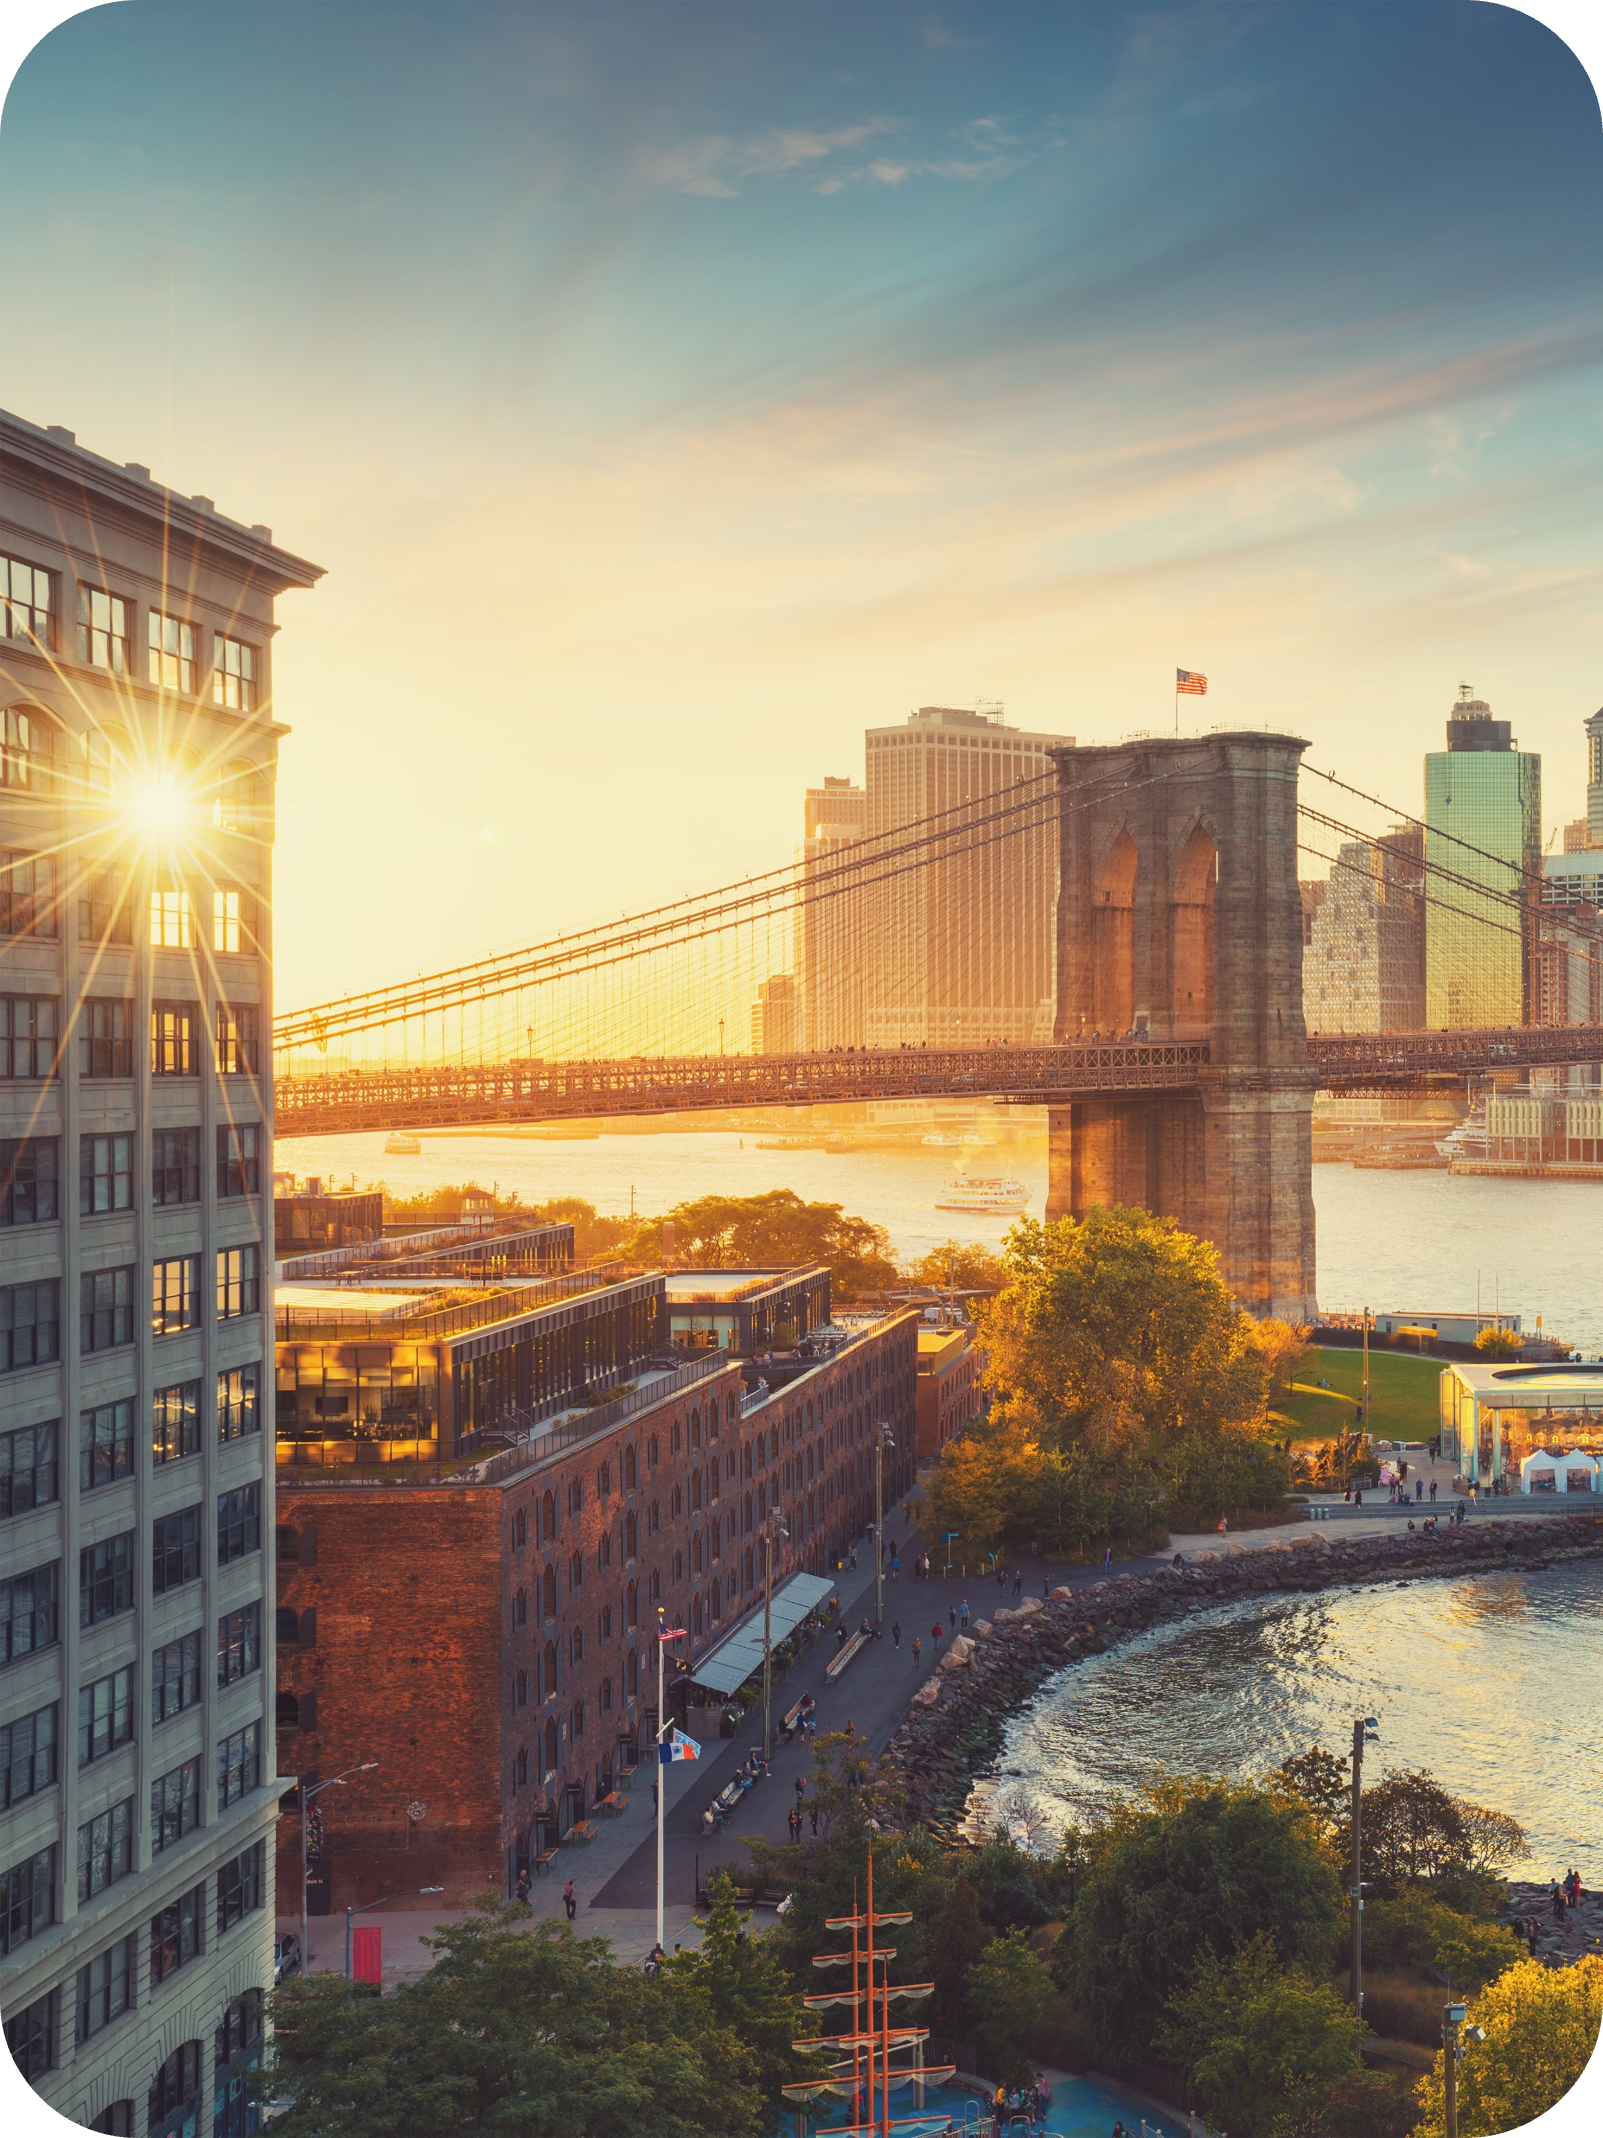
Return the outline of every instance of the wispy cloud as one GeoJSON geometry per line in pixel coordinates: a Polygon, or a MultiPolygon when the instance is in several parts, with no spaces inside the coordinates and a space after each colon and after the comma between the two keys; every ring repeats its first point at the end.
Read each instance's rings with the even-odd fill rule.
{"type": "Polygon", "coordinates": [[[688,194],[724,198],[735,197],[749,180],[807,173],[845,153],[905,129],[906,120],[882,116],[842,126],[778,128],[747,136],[706,135],[679,149],[660,152],[647,158],[642,167],[649,182],[688,194]]]}

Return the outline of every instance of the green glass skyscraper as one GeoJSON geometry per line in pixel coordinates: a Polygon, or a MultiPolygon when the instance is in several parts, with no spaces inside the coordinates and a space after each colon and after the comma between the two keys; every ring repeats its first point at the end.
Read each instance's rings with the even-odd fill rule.
{"type": "Polygon", "coordinates": [[[1489,704],[1471,697],[1465,684],[1446,724],[1447,750],[1425,756],[1426,884],[1426,1025],[1433,1029],[1519,1025],[1530,1022],[1536,910],[1529,891],[1541,873],[1541,759],[1514,747],[1509,723],[1493,719],[1489,704]]]}

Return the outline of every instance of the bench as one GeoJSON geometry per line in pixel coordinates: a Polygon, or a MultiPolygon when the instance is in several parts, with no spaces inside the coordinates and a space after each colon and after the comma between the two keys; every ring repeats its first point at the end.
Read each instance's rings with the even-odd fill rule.
{"type": "Polygon", "coordinates": [[[596,1808],[600,1811],[614,1817],[621,1815],[627,1807],[627,1801],[621,1793],[615,1791],[601,1799],[596,1808]]]}
{"type": "Polygon", "coordinates": [[[558,1853],[557,1847],[548,1847],[539,1851],[532,1860],[532,1866],[537,1875],[548,1873],[552,1864],[556,1860],[558,1853]]]}
{"type": "Polygon", "coordinates": [[[576,1822],[562,1838],[562,1846],[586,1846],[597,1837],[597,1828],[588,1821],[576,1822]]]}
{"type": "Polygon", "coordinates": [[[870,1637],[859,1630],[846,1641],[826,1668],[826,1678],[832,1680],[842,1673],[849,1663],[864,1646],[870,1637]]]}
{"type": "Polygon", "coordinates": [[[808,1703],[810,1696],[805,1694],[783,1715],[780,1726],[783,1733],[793,1734],[808,1703]]]}

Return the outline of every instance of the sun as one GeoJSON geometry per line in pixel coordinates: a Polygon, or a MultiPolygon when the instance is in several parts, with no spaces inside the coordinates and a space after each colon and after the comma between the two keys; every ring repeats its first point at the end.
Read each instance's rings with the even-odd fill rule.
{"type": "Polygon", "coordinates": [[[190,814],[190,798],[170,775],[157,775],[139,783],[129,792],[125,806],[130,819],[149,835],[171,834],[180,829],[190,814]]]}

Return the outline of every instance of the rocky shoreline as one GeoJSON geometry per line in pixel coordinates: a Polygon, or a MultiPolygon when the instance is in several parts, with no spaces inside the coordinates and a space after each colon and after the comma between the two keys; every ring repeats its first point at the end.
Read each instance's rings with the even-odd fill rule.
{"type": "Polygon", "coordinates": [[[1539,1570],[1603,1552],[1603,1515],[1584,1514],[1513,1523],[1473,1519],[1465,1526],[1340,1542],[1315,1529],[1295,1541],[1200,1552],[1178,1567],[1113,1576],[1088,1588],[1056,1590],[1047,1602],[1029,1598],[954,1638],[938,1667],[913,1696],[911,1710],[886,1749],[906,1790],[909,1817],[933,1830],[953,1830],[961,1821],[973,1782],[992,1771],[1007,1723],[1047,1680],[1069,1664],[1105,1651],[1152,1627],[1173,1624],[1225,1604],[1258,1597],[1507,1570],[1539,1570]]]}

